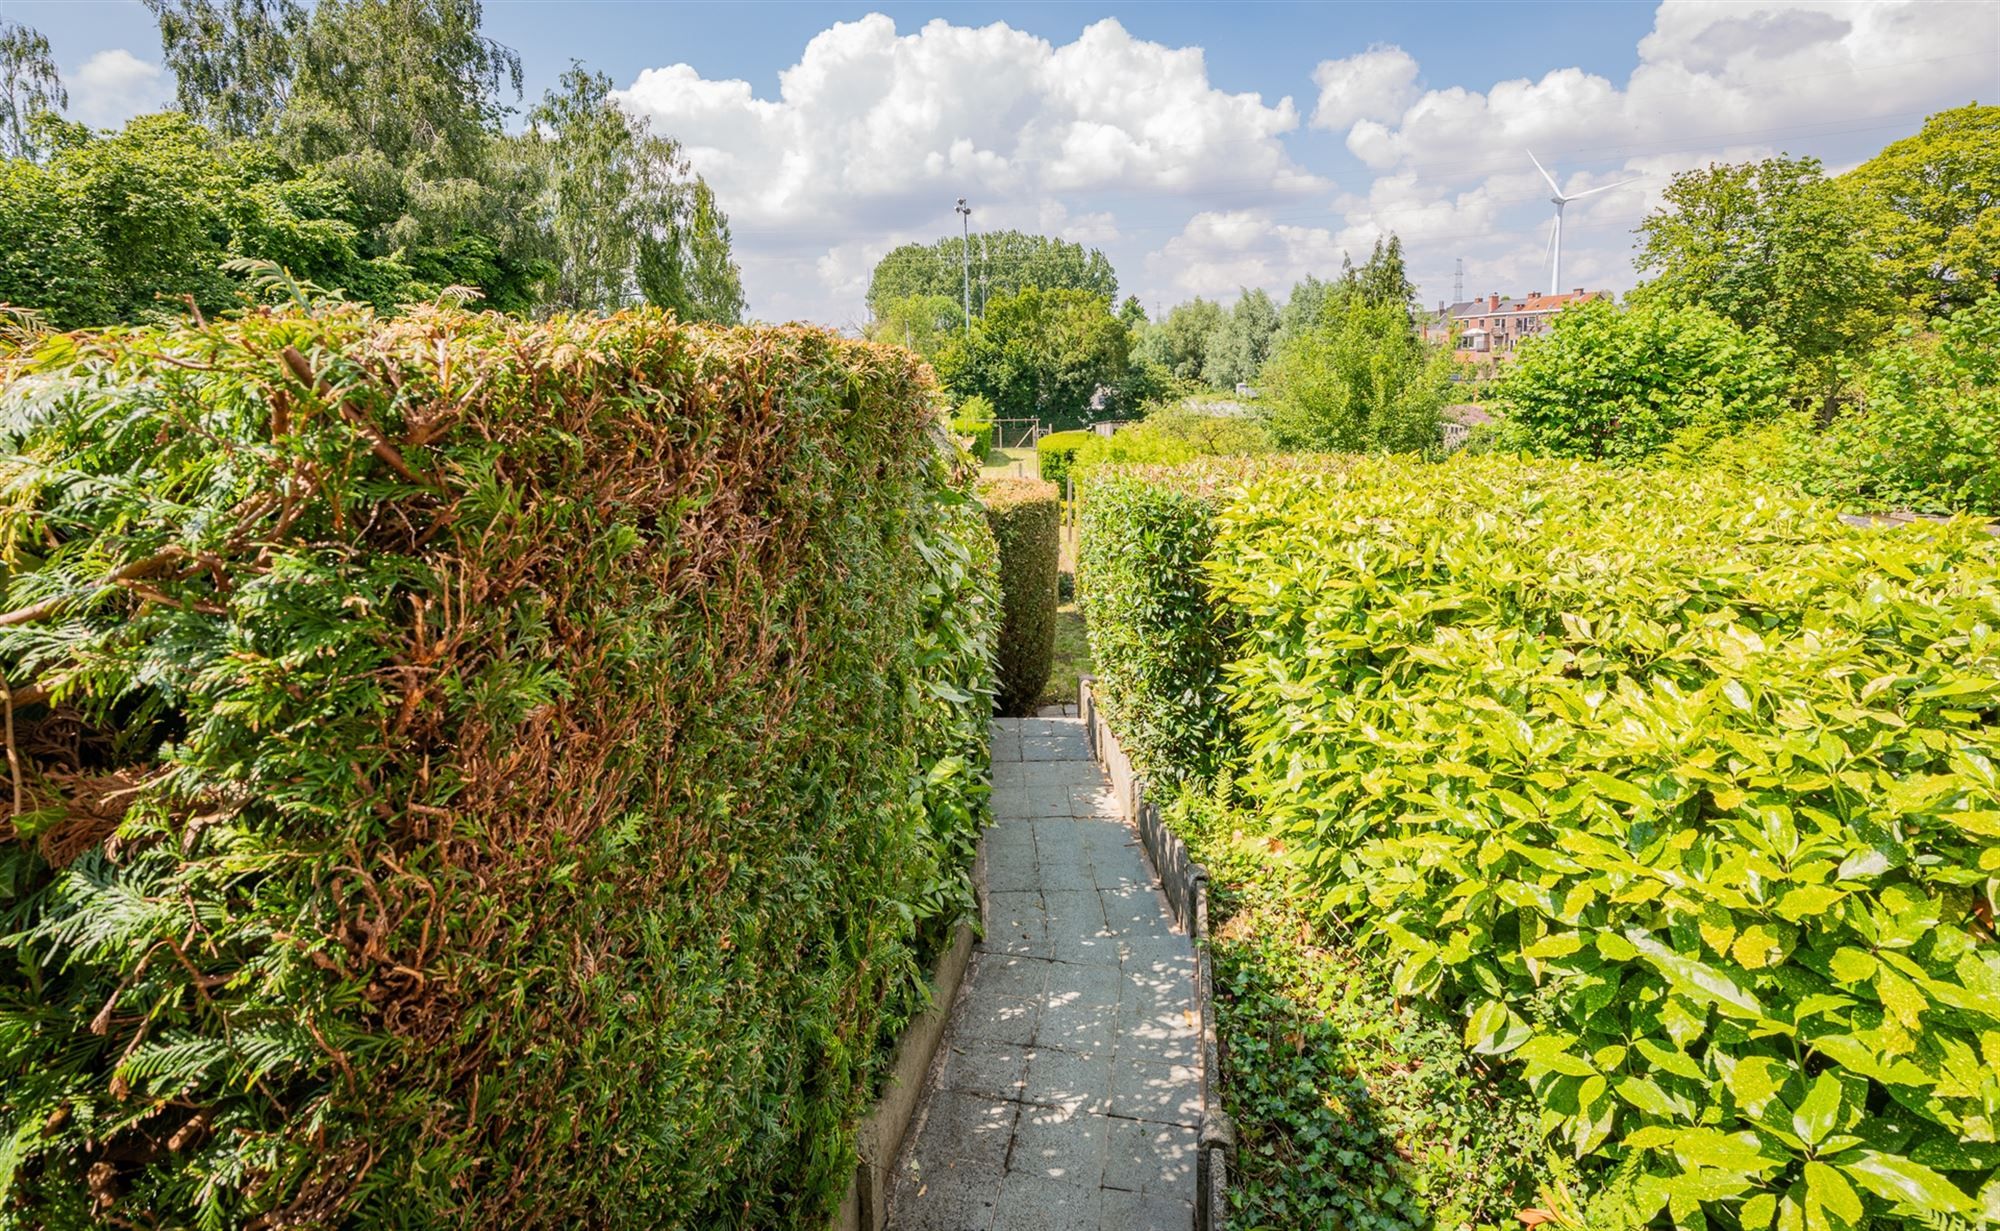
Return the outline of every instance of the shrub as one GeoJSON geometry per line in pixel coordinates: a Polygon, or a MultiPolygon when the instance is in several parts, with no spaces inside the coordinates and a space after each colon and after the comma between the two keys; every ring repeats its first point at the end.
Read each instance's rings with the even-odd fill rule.
{"type": "Polygon", "coordinates": [[[422,308],[392,323],[347,308],[45,339],[0,387],[9,450],[0,518],[9,571],[0,665],[12,685],[23,792],[0,838],[0,1130],[8,1144],[0,1225],[776,1226],[821,1221],[853,1173],[852,1127],[872,1090],[885,1035],[922,1002],[921,944],[971,907],[963,868],[982,812],[990,549],[933,441],[933,388],[909,354],[804,329],[701,330],[654,311],[543,322],[422,308]]]}
{"type": "Polygon", "coordinates": [[[995,427],[991,421],[975,421],[958,418],[951,421],[951,429],[955,434],[969,439],[968,450],[972,456],[983,460],[992,452],[995,427]]]}
{"type": "Polygon", "coordinates": [[[1278,448],[1297,451],[1370,451],[1433,452],[1441,446],[1442,414],[1455,373],[1455,361],[1447,349],[1425,343],[1413,328],[1407,306],[1399,300],[1372,302],[1364,296],[1346,296],[1344,303],[1326,305],[1314,327],[1277,345],[1261,376],[1265,425],[1278,448]]]}
{"type": "Polygon", "coordinates": [[[1607,300],[1593,300],[1561,311],[1548,334],[1526,341],[1515,360],[1505,366],[1490,393],[1508,448],[1552,456],[1620,460],[1641,458],[1661,450],[1676,433],[1695,425],[1732,430],[1774,417],[1782,409],[1790,380],[1781,352],[1763,329],[1745,332],[1706,307],[1620,309],[1607,300]]]}
{"type": "Polygon", "coordinates": [[[1185,441],[1152,428],[1143,422],[1123,428],[1108,436],[1094,433],[1069,455],[1065,473],[1080,478],[1087,469],[1108,464],[1136,464],[1167,465],[1195,460],[1198,452],[1185,441]]]}
{"type": "Polygon", "coordinates": [[[1095,436],[1078,448],[1070,464],[1071,473],[1105,464],[1174,464],[1208,456],[1237,456],[1270,453],[1271,440],[1260,422],[1249,417],[1205,414],[1177,407],[1156,408],[1143,420],[1107,436],[1095,436]]]}
{"type": "Polygon", "coordinates": [[[1050,433],[1040,438],[1036,443],[1039,474],[1044,481],[1054,484],[1060,493],[1070,472],[1073,460],[1078,450],[1095,438],[1096,434],[1085,429],[1050,433]]]}
{"type": "Polygon", "coordinates": [[[1733,434],[1711,428],[1689,429],[1660,457],[1662,464],[1679,469],[1716,470],[1785,484],[1862,511],[1906,509],[1935,514],[1966,512],[2000,518],[2000,358],[2000,294],[1994,294],[1920,335],[1909,329],[1871,355],[1861,382],[1861,402],[1823,425],[1806,413],[1788,414],[1770,424],[1733,434]]]}
{"type": "Polygon", "coordinates": [[[1487,1059],[1466,1049],[1455,1026],[1425,1004],[1397,994],[1379,957],[1322,928],[1288,861],[1264,833],[1261,818],[1189,783],[1162,792],[1165,821],[1209,874],[1211,934],[1204,941],[1213,964],[1220,1070],[1214,1077],[1241,1141],[1227,1180],[1233,1227],[1349,1227],[1383,1231],[1517,1227],[1515,1212],[1540,1204],[1540,1187],[1572,1170],[1540,1130],[1538,1105],[1522,1081],[1495,1079],[1487,1059]]]}
{"type": "Polygon", "coordinates": [[[1461,1008],[1474,1050],[1514,1058],[1544,1104],[1544,1120],[1578,1151],[1623,1161],[1613,1177],[1644,1224],[1668,1209],[1677,1223],[1732,1227],[1910,1224],[1993,1205],[2000,1081],[2000,959],[1991,936],[2000,836],[2000,545],[1965,523],[1871,532],[1844,527],[1825,509],[1731,479],[1486,459],[1423,467],[1390,460],[1254,487],[1223,512],[1209,580],[1245,631],[1229,683],[1248,761],[1244,783],[1323,890],[1325,903],[1396,955],[1398,988],[1461,1008]]]}
{"type": "Polygon", "coordinates": [[[1230,653],[1225,627],[1213,617],[1201,569],[1213,543],[1218,494],[1242,469],[1212,463],[1188,467],[1094,467],[1082,482],[1078,516],[1077,587],[1089,637],[1098,697],[1139,771],[1163,782],[1212,776],[1226,757],[1226,707],[1220,692],[1222,668],[1230,653]]]}
{"type": "Polygon", "coordinates": [[[1030,715],[1052,671],[1060,546],[1060,500],[1053,484],[1023,479],[991,479],[981,484],[980,495],[998,550],[1003,617],[998,654],[998,709],[1004,716],[1030,715]]]}

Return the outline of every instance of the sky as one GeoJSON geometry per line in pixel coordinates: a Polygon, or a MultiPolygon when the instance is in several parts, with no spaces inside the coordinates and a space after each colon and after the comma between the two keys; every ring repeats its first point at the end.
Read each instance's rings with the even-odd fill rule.
{"type": "MultiPolygon", "coordinates": [[[[1667,3],[962,3],[663,3],[640,0],[485,0],[487,32],[523,55],[529,104],[575,59],[612,77],[623,104],[681,142],[729,215],[753,317],[858,326],[872,264],[892,246],[960,234],[956,198],[969,200],[972,229],[1008,227],[1059,235],[1103,250],[1150,313],[1197,295],[1232,300],[1247,286],[1282,295],[1304,274],[1330,275],[1390,231],[1401,236],[1423,301],[1449,299],[1460,260],[1468,297],[1582,287],[1623,292],[1637,280],[1631,233],[1678,170],[1775,154],[1812,155],[1843,171],[1944,108],[2000,98],[2000,3],[1995,0],[1671,0],[1667,3]],[[1549,286],[1550,189],[1528,157],[1532,149],[1569,194],[1631,180],[1567,208],[1560,288],[1549,286]]],[[[71,95],[71,117],[106,127],[169,102],[173,92],[150,16],[136,0],[0,0],[0,14],[47,34],[71,95]]]]}

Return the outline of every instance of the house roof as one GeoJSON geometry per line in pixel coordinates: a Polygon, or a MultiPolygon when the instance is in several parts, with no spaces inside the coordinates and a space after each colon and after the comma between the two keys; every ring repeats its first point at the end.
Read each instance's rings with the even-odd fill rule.
{"type": "Polygon", "coordinates": [[[1572,303],[1609,297],[1607,291],[1574,291],[1550,294],[1535,292],[1519,298],[1503,297],[1495,307],[1488,298],[1450,303],[1437,315],[1450,319],[1516,314],[1537,314],[1553,312],[1572,303]]]}

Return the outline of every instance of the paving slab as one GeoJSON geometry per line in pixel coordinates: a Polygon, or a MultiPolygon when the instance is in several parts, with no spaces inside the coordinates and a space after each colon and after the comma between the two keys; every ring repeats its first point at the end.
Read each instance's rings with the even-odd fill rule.
{"type": "Polygon", "coordinates": [[[986,933],[977,945],[897,1172],[889,1213],[891,1231],[1188,1231],[1193,1225],[1195,1139],[1200,1105],[1193,952],[1187,937],[1177,931],[1137,835],[1122,818],[1110,783],[1089,755],[1080,718],[1052,714],[994,723],[994,825],[984,838],[986,933]]]}

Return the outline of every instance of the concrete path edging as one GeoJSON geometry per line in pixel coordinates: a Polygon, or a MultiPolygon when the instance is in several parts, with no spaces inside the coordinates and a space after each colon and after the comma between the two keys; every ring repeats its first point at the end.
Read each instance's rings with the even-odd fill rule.
{"type": "Polygon", "coordinates": [[[1195,999],[1200,1031],[1201,1120],[1196,1169],[1195,1231],[1221,1231],[1227,1224],[1227,1176],[1236,1155],[1237,1135],[1233,1119],[1224,1110],[1216,1087],[1220,1072],[1221,1050],[1215,1021],[1212,960],[1209,948],[1208,875],[1179,837],[1166,828],[1156,803],[1148,798],[1144,779],[1136,774],[1097,702],[1092,676],[1080,680],[1079,708],[1090,749],[1109,777],[1120,806],[1137,829],[1178,923],[1193,940],[1196,960],[1195,999]]]}
{"type": "MultiPolygon", "coordinates": [[[[953,942],[940,959],[932,980],[934,999],[933,1006],[910,1020],[897,1044],[894,1058],[882,1095],[857,1130],[858,1167],[834,1222],[835,1231],[884,1231],[895,1166],[919,1106],[928,1075],[945,1032],[951,1008],[965,974],[974,944],[974,928],[962,922],[954,932],[953,942]]],[[[982,918],[985,906],[983,856],[974,863],[974,880],[982,918]]]]}

